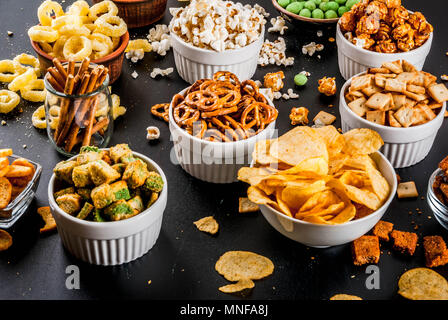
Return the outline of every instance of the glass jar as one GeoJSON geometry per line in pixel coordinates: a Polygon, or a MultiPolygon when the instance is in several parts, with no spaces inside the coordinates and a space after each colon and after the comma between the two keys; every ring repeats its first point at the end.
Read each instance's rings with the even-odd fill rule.
{"type": "Polygon", "coordinates": [[[433,185],[436,177],[443,174],[443,172],[440,168],[434,171],[429,180],[427,194],[427,201],[429,206],[433,212],[435,218],[444,228],[448,230],[448,207],[438,199],[433,189],[433,185]]]}
{"type": "MultiPolygon", "coordinates": [[[[58,152],[67,156],[72,156],[78,154],[81,147],[88,145],[100,148],[107,147],[113,132],[112,100],[108,86],[109,82],[109,76],[108,74],[103,83],[94,91],[80,95],[69,95],[54,89],[48,80],[49,73],[44,77],[44,82],[47,93],[45,103],[45,112],[48,136],[58,152]]],[[[77,63],[75,67],[75,75],[80,65],[80,63],[77,63]]],[[[89,69],[93,69],[96,65],[91,63],[89,69]]]]}

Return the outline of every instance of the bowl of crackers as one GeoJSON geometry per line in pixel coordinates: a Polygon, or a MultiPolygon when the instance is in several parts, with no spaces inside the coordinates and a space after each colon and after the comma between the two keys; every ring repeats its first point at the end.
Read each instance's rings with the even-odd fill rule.
{"type": "Polygon", "coordinates": [[[39,24],[31,27],[28,32],[32,47],[38,56],[41,72],[45,74],[48,68],[53,66],[52,59],[57,58],[63,63],[70,60],[81,61],[88,57],[93,63],[107,67],[110,73],[110,84],[116,81],[121,74],[125,50],[129,41],[129,34],[126,24],[122,18],[118,16],[118,7],[111,1],[103,1],[90,7],[86,1],[76,1],[64,11],[59,3],[50,0],[46,0],[38,7],[38,14],[39,24]]]}
{"type": "Polygon", "coordinates": [[[405,60],[399,60],[384,63],[378,68],[369,68],[368,71],[355,76],[345,83],[341,90],[339,110],[341,115],[342,130],[346,132],[354,128],[369,128],[378,132],[383,139],[385,143],[381,150],[395,168],[402,168],[412,166],[425,158],[431,149],[436,136],[443,122],[446,110],[446,102],[448,98],[448,90],[444,84],[436,82],[437,78],[431,74],[423,71],[419,71],[411,64],[405,60]]]}
{"type": "Polygon", "coordinates": [[[263,216],[272,227],[285,236],[304,245],[315,247],[326,247],[340,245],[353,241],[368,232],[383,216],[394,197],[397,187],[397,180],[394,169],[388,160],[378,151],[383,143],[378,133],[369,129],[357,129],[341,134],[333,125],[314,128],[299,126],[276,139],[260,141],[256,145],[251,166],[240,169],[238,179],[250,185],[247,192],[249,200],[259,205],[263,216]]]}
{"type": "Polygon", "coordinates": [[[261,92],[256,83],[250,79],[240,82],[237,76],[227,71],[221,71],[214,74],[212,79],[201,79],[174,96],[169,107],[169,127],[173,140],[175,153],[178,161],[184,170],[194,177],[204,181],[215,183],[227,183],[236,182],[238,169],[250,163],[255,144],[259,139],[269,139],[275,134],[275,124],[278,112],[271,100],[261,92]]]}
{"type": "Polygon", "coordinates": [[[354,5],[351,10],[343,14],[337,25],[336,34],[336,41],[338,49],[338,63],[341,74],[346,80],[370,67],[377,67],[385,62],[400,59],[404,59],[415,65],[418,70],[422,70],[427,56],[431,48],[433,37],[433,28],[422,13],[409,11],[401,5],[401,0],[382,1],[368,0],[354,5]]]}
{"type": "Polygon", "coordinates": [[[48,195],[51,211],[64,247],[76,257],[88,263],[98,265],[118,265],[135,260],[147,253],[154,245],[158,238],[167,201],[167,180],[162,170],[155,162],[143,155],[132,151],[127,144],[119,144],[107,149],[99,149],[95,147],[82,147],[80,154],[56,165],[48,186],[48,195]]]}
{"type": "Polygon", "coordinates": [[[256,10],[231,1],[192,0],[189,5],[184,8],[169,8],[173,16],[169,27],[176,68],[182,79],[191,84],[200,79],[209,78],[218,71],[229,71],[235,74],[242,80],[250,79],[254,74],[258,65],[259,53],[263,45],[265,28],[264,26],[266,22],[263,15],[256,10]]]}
{"type": "Polygon", "coordinates": [[[38,186],[42,170],[42,167],[37,163],[27,159],[14,155],[12,149],[0,149],[0,228],[9,228],[24,214],[33,199],[38,186]]]}

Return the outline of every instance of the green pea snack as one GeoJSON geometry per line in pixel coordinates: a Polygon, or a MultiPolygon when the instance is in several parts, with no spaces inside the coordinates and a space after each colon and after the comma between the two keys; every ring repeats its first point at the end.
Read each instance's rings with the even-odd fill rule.
{"type": "Polygon", "coordinates": [[[327,0],[277,0],[278,4],[289,12],[304,17],[316,19],[336,19],[342,16],[345,12],[349,11],[352,6],[361,0],[335,0],[331,1],[327,0]]]}
{"type": "Polygon", "coordinates": [[[126,219],[136,215],[153,205],[158,198],[164,186],[163,178],[156,172],[149,170],[145,162],[133,156],[131,149],[125,144],[119,144],[107,150],[98,150],[98,148],[86,147],[81,149],[80,153],[75,160],[59,162],[54,169],[56,177],[58,189],[54,194],[55,201],[63,211],[79,219],[98,222],[115,221],[126,219]]]}
{"type": "Polygon", "coordinates": [[[308,80],[308,79],[305,74],[300,73],[296,75],[295,75],[294,79],[294,83],[298,86],[302,86],[306,84],[308,80]]]}

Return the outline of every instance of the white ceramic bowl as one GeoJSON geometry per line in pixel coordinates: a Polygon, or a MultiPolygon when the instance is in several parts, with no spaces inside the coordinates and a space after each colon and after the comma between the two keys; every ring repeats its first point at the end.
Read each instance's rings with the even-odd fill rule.
{"type": "MultiPolygon", "coordinates": [[[[230,183],[238,181],[237,176],[238,171],[241,167],[250,165],[252,158],[252,153],[257,141],[262,140],[271,139],[275,132],[275,121],[271,122],[265,129],[258,134],[248,139],[232,142],[215,142],[203,140],[191,135],[177,125],[172,114],[172,102],[169,109],[169,127],[174,145],[174,151],[178,162],[184,170],[194,177],[207,182],[218,183],[230,183]]],[[[265,96],[270,106],[274,106],[271,100],[265,96]]],[[[184,95],[188,88],[187,88],[178,93],[184,95]]]]}
{"type": "Polygon", "coordinates": [[[138,258],[145,254],[153,247],[160,233],[163,215],[167,201],[167,191],[168,189],[167,180],[161,168],[153,161],[141,154],[133,152],[134,156],[138,157],[147,163],[149,169],[157,171],[163,179],[164,183],[163,189],[159,196],[158,200],[148,209],[135,216],[125,220],[109,222],[97,222],[81,220],[64,212],[56,203],[53,195],[54,191],[55,175],[53,174],[49,182],[48,189],[48,197],[52,214],[57,224],[57,228],[64,247],[76,257],[86,262],[97,265],[117,265],[129,262],[138,258]]]}
{"type": "Polygon", "coordinates": [[[343,78],[347,80],[354,75],[367,70],[368,68],[375,67],[380,67],[385,62],[400,60],[406,60],[415,66],[418,70],[422,70],[427,56],[431,48],[433,37],[433,32],[424,44],[418,48],[408,52],[394,53],[390,54],[374,52],[361,48],[357,47],[345,38],[340,29],[339,23],[337,24],[336,39],[338,54],[338,61],[340,72],[343,78]]]}
{"type": "Polygon", "coordinates": [[[380,151],[387,157],[392,164],[394,168],[402,168],[411,166],[423,160],[427,155],[431,149],[438,131],[442,125],[446,108],[446,103],[444,103],[440,112],[433,120],[422,125],[405,128],[397,128],[388,126],[378,125],[363,118],[354,113],[348,106],[345,100],[345,93],[348,87],[351,83],[351,79],[345,83],[340,92],[339,109],[341,116],[341,123],[343,132],[349,131],[355,128],[368,128],[374,130],[380,134],[384,142],[384,144],[380,151]]]}
{"type": "Polygon", "coordinates": [[[315,224],[289,217],[269,206],[264,205],[260,205],[261,212],[270,225],[279,232],[285,236],[293,240],[308,246],[322,248],[344,244],[352,241],[360,237],[365,234],[374,227],[377,222],[381,219],[389,206],[395,195],[397,186],[397,181],[395,172],[391,164],[381,153],[377,152],[371,156],[376,163],[380,171],[386,179],[391,187],[391,193],[383,205],[376,211],[365,217],[345,223],[337,225],[327,225],[315,224]]]}
{"type": "Polygon", "coordinates": [[[260,37],[252,43],[242,48],[220,52],[199,48],[187,43],[173,32],[170,32],[176,68],[182,79],[191,84],[200,79],[208,78],[212,78],[213,74],[219,71],[229,71],[235,74],[241,81],[251,79],[255,72],[257,67],[259,55],[264,39],[264,26],[263,28],[260,37]]]}

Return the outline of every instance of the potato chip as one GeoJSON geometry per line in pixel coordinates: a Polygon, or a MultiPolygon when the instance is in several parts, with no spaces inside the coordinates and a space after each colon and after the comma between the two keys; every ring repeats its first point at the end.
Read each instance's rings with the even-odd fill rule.
{"type": "Polygon", "coordinates": [[[328,223],[335,224],[340,224],[345,223],[352,220],[355,216],[356,214],[356,210],[355,206],[351,203],[348,203],[346,207],[335,217],[326,221],[330,222],[328,223]]]}
{"type": "Polygon", "coordinates": [[[12,186],[8,179],[4,177],[0,177],[0,209],[7,207],[11,200],[12,192],[12,186]]]}
{"type": "Polygon", "coordinates": [[[398,293],[404,297],[411,300],[448,300],[448,283],[446,279],[436,272],[427,268],[415,268],[404,273],[400,278],[398,284],[399,289],[398,293]]]}
{"type": "Polygon", "coordinates": [[[8,249],[12,244],[13,243],[11,235],[6,231],[1,229],[0,230],[0,251],[4,251],[8,249]]]}
{"type": "Polygon", "coordinates": [[[256,168],[242,167],[238,172],[238,179],[251,185],[256,185],[260,183],[263,179],[273,174],[275,171],[272,170],[268,168],[256,168]]]}
{"type": "Polygon", "coordinates": [[[326,144],[329,157],[335,156],[341,152],[345,144],[345,140],[341,134],[337,130],[334,126],[322,126],[324,127],[314,128],[315,132],[319,135],[319,137],[323,139],[326,144]]]}
{"type": "Polygon", "coordinates": [[[292,209],[299,209],[306,201],[310,197],[315,193],[323,191],[327,188],[324,180],[319,180],[305,186],[303,185],[295,185],[297,186],[290,185],[283,189],[281,196],[283,201],[292,209]]]}
{"type": "Polygon", "coordinates": [[[373,210],[377,210],[382,204],[382,203],[376,194],[369,190],[365,188],[360,189],[350,185],[345,185],[348,197],[353,201],[364,205],[369,208],[373,210]]]}
{"type": "Polygon", "coordinates": [[[259,140],[255,145],[252,157],[255,162],[259,164],[266,165],[277,162],[277,159],[273,158],[269,153],[270,147],[272,140],[259,140]]]}
{"type": "Polygon", "coordinates": [[[45,225],[44,227],[40,229],[40,233],[43,233],[54,230],[56,227],[56,223],[51,213],[50,207],[46,206],[47,207],[41,207],[37,209],[37,213],[41,216],[45,223],[45,225]]]}
{"type": "Polygon", "coordinates": [[[194,224],[197,228],[199,230],[213,235],[217,233],[219,229],[219,225],[217,221],[215,220],[213,216],[208,216],[194,222],[194,224]]]}
{"type": "Polygon", "coordinates": [[[244,251],[228,251],[222,255],[216,263],[215,268],[216,271],[230,281],[236,281],[248,279],[255,280],[261,279],[266,277],[273,273],[274,269],[274,266],[271,260],[265,257],[252,252],[244,251]]]}
{"type": "Polygon", "coordinates": [[[259,210],[259,206],[253,202],[249,200],[250,199],[244,197],[240,197],[239,200],[239,212],[242,213],[255,212],[259,210]]]}
{"type": "Polygon", "coordinates": [[[385,201],[386,199],[390,193],[390,187],[387,181],[381,174],[379,171],[372,167],[367,167],[367,176],[369,177],[372,188],[375,193],[378,197],[381,202],[385,201]]]}
{"type": "Polygon", "coordinates": [[[278,206],[280,209],[280,211],[290,217],[293,217],[291,211],[286,203],[282,200],[281,196],[281,192],[282,192],[280,188],[278,188],[275,193],[278,206]]]}
{"type": "Polygon", "coordinates": [[[323,157],[315,157],[317,158],[313,158],[305,159],[295,166],[289,169],[285,170],[281,172],[282,175],[293,174],[304,172],[312,172],[317,174],[318,175],[327,175],[328,173],[328,161],[323,157]]]}
{"type": "Polygon", "coordinates": [[[328,154],[325,142],[314,132],[312,128],[301,126],[293,129],[272,142],[270,148],[269,152],[271,156],[289,165],[294,166],[305,160],[310,158],[323,156],[326,159],[328,159],[328,154]]]}
{"type": "Polygon", "coordinates": [[[336,294],[329,299],[332,300],[363,300],[363,299],[357,296],[345,294],[336,294]]]}
{"type": "Polygon", "coordinates": [[[252,289],[255,285],[253,281],[249,279],[244,279],[240,280],[236,283],[223,286],[219,288],[220,291],[224,293],[238,293],[245,290],[250,289],[252,289]]]}
{"type": "Polygon", "coordinates": [[[372,130],[364,128],[350,130],[343,134],[345,141],[345,145],[343,149],[343,152],[350,155],[367,155],[373,153],[377,151],[381,148],[384,143],[380,135],[376,132],[372,130]]]}
{"type": "Polygon", "coordinates": [[[265,205],[273,205],[271,204],[277,205],[277,203],[269,198],[266,194],[265,192],[254,186],[250,186],[247,191],[249,200],[255,203],[265,205]]]}

